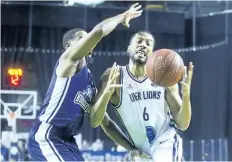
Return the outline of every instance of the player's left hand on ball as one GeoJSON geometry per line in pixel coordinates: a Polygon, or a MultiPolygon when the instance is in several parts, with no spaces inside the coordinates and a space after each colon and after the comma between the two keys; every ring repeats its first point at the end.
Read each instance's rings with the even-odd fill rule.
{"type": "Polygon", "coordinates": [[[190,90],[192,78],[194,66],[192,62],[190,62],[189,65],[188,69],[187,68],[185,65],[186,71],[185,69],[185,74],[182,81],[181,82],[181,89],[182,95],[187,95],[185,94],[189,95],[190,94],[190,90]],[[188,72],[187,74],[187,69],[188,71],[188,72]]]}
{"type": "Polygon", "coordinates": [[[142,13],[141,7],[143,6],[139,5],[139,3],[136,3],[132,5],[123,15],[124,16],[122,24],[126,27],[128,28],[130,27],[129,22],[131,19],[139,17],[142,13]]]}

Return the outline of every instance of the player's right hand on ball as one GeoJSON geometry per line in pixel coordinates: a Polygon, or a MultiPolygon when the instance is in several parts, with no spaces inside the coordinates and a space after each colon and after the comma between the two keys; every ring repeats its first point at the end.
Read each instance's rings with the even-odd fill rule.
{"type": "Polygon", "coordinates": [[[131,19],[139,17],[142,13],[141,7],[143,6],[139,5],[139,3],[137,3],[133,4],[124,14],[123,13],[124,17],[122,24],[126,27],[128,28],[130,27],[129,22],[131,19]]]}
{"type": "Polygon", "coordinates": [[[105,90],[106,93],[112,95],[114,93],[115,89],[115,88],[119,88],[123,86],[119,84],[116,84],[116,81],[120,74],[120,68],[115,62],[110,70],[110,72],[107,84],[105,90]]]}

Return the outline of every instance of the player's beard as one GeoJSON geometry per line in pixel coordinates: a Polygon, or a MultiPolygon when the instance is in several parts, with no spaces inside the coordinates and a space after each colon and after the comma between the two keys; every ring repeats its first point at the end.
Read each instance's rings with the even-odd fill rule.
{"type": "Polygon", "coordinates": [[[147,57],[144,59],[138,58],[134,55],[136,54],[130,54],[130,58],[134,64],[139,64],[137,65],[144,66],[145,65],[147,61],[147,57]]]}

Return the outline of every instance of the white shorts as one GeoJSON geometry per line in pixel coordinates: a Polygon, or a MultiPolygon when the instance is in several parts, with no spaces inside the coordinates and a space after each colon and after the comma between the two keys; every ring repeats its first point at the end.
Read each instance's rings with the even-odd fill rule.
{"type": "Polygon", "coordinates": [[[178,134],[175,134],[171,140],[171,138],[164,141],[160,141],[158,145],[156,147],[152,155],[152,158],[154,162],[159,162],[163,161],[168,162],[180,162],[182,159],[182,151],[183,153],[182,144],[182,140],[178,134]]]}
{"type": "Polygon", "coordinates": [[[182,159],[183,148],[182,147],[182,140],[180,136],[174,131],[173,130],[169,130],[159,137],[151,147],[151,157],[152,158],[148,159],[137,158],[136,161],[144,161],[161,162],[180,162],[182,159]]]}

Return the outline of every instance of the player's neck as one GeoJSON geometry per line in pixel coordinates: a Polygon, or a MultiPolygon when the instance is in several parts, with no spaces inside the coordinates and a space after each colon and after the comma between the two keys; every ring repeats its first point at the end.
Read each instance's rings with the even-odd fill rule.
{"type": "Polygon", "coordinates": [[[77,72],[81,70],[87,63],[86,64],[86,60],[87,59],[83,58],[77,62],[77,66],[76,70],[77,72]]]}
{"type": "Polygon", "coordinates": [[[129,64],[129,70],[132,75],[136,78],[139,79],[143,79],[146,75],[146,70],[144,65],[138,65],[130,63],[129,64]]]}

